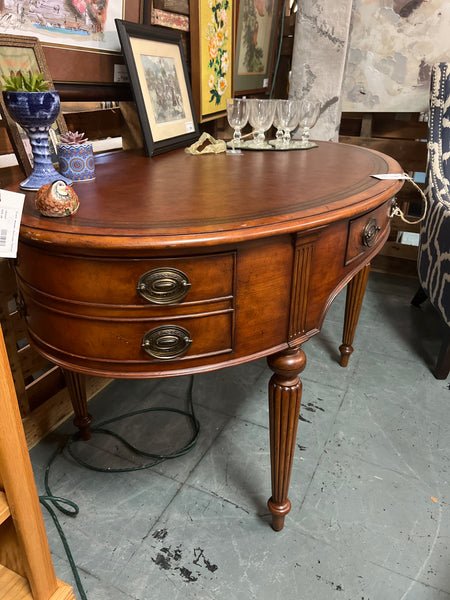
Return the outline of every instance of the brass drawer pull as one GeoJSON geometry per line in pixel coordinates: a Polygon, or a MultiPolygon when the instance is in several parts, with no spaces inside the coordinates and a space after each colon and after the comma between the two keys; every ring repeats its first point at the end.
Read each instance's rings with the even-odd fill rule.
{"type": "Polygon", "coordinates": [[[142,342],[142,347],[151,357],[159,359],[166,360],[178,358],[184,355],[188,350],[192,343],[189,332],[184,328],[174,325],[157,327],[145,333],[142,342]]]}
{"type": "Polygon", "coordinates": [[[150,302],[156,304],[167,304],[179,301],[185,297],[189,291],[191,284],[186,274],[179,270],[174,268],[157,268],[143,274],[139,279],[137,286],[137,290],[141,297],[150,302]]]}
{"type": "Polygon", "coordinates": [[[362,242],[364,246],[371,247],[375,242],[377,240],[380,229],[375,218],[371,218],[366,225],[363,231],[362,236],[362,242]]]}

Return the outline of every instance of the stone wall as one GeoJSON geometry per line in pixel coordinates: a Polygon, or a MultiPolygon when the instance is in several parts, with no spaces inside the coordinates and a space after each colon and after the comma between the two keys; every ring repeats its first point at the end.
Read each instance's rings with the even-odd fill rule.
{"type": "Polygon", "coordinates": [[[386,112],[422,112],[428,109],[430,75],[432,66],[435,62],[450,61],[450,0],[354,0],[354,12],[349,55],[343,90],[343,111],[386,112]]]}
{"type": "Polygon", "coordinates": [[[301,0],[297,14],[290,85],[290,97],[301,99],[305,97],[320,102],[321,108],[319,119],[312,133],[313,139],[337,141],[340,121],[342,98],[342,87],[349,42],[349,35],[352,11],[352,0],[301,0]]]}

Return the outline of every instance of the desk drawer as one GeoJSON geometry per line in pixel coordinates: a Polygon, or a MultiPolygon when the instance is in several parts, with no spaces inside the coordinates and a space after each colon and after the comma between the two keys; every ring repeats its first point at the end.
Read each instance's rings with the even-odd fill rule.
{"type": "Polygon", "coordinates": [[[184,258],[116,259],[88,258],[76,256],[46,254],[41,257],[35,249],[22,245],[19,257],[19,271],[21,278],[38,292],[44,290],[46,295],[75,302],[105,305],[165,306],[203,302],[233,296],[235,265],[235,253],[200,255],[184,258]],[[44,258],[46,263],[46,269],[36,268],[44,258]],[[177,294],[181,288],[182,295],[177,294]]]}
{"type": "Polygon", "coordinates": [[[166,362],[172,360],[186,360],[232,352],[234,344],[234,311],[226,310],[216,314],[171,319],[109,319],[76,317],[48,310],[31,302],[33,318],[29,320],[29,330],[40,346],[50,352],[56,349],[58,354],[95,361],[130,363],[166,362]],[[180,337],[181,345],[174,337],[180,337]],[[156,348],[156,352],[149,351],[156,348]]]}
{"type": "Polygon", "coordinates": [[[350,264],[377,245],[378,239],[382,239],[385,232],[389,225],[389,217],[391,202],[390,200],[378,208],[357,218],[350,220],[345,261],[345,266],[350,264]]]}

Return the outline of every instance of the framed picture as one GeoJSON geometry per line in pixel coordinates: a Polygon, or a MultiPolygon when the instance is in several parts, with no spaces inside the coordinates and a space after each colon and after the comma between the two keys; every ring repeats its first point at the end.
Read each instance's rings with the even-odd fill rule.
{"type": "Polygon", "coordinates": [[[21,35],[37,37],[42,45],[49,69],[56,87],[59,83],[70,84],[100,85],[112,84],[117,81],[115,68],[119,64],[123,65],[120,45],[115,24],[115,17],[138,23],[142,22],[143,0],[54,0],[50,2],[19,0],[1,0],[0,5],[0,34],[21,35]]]}
{"type": "Polygon", "coordinates": [[[279,23],[283,4],[282,0],[238,0],[235,66],[234,83],[234,91],[236,95],[242,95],[248,93],[264,93],[269,86],[273,67],[279,23]]]}
{"type": "Polygon", "coordinates": [[[114,18],[124,18],[124,10],[125,0],[91,0],[87,2],[78,0],[52,1],[50,8],[47,2],[32,2],[25,0],[2,0],[0,11],[0,32],[6,34],[34,35],[43,43],[61,46],[68,46],[120,52],[120,48],[114,23],[114,18]]]}
{"type": "Polygon", "coordinates": [[[198,120],[203,122],[226,115],[226,100],[233,96],[234,31],[234,0],[199,0],[190,4],[191,56],[191,74],[194,103],[198,120]]]}
{"type": "Polygon", "coordinates": [[[175,31],[147,25],[140,25],[120,20],[115,20],[126,64],[128,68],[131,86],[143,135],[144,146],[149,157],[177,148],[190,145],[199,138],[199,133],[188,76],[186,65],[183,54],[180,34],[175,31]]]}
{"type": "Polygon", "coordinates": [[[180,14],[189,15],[189,0],[144,0],[144,8],[147,3],[151,3],[153,9],[166,11],[172,13],[180,14]]]}
{"type": "MultiPolygon", "coordinates": [[[[21,70],[26,71],[39,71],[43,73],[44,77],[49,83],[49,89],[54,89],[51,77],[45,59],[42,47],[38,39],[34,37],[5,35],[0,35],[0,77],[9,75],[11,71],[21,70]]],[[[2,94],[0,94],[0,110],[2,118],[5,122],[6,128],[18,162],[27,177],[33,169],[33,157],[28,137],[24,131],[8,114],[5,107],[2,94]]],[[[67,132],[66,124],[61,112],[50,131],[49,140],[49,147],[53,162],[57,164],[57,144],[60,134],[67,132]]]]}

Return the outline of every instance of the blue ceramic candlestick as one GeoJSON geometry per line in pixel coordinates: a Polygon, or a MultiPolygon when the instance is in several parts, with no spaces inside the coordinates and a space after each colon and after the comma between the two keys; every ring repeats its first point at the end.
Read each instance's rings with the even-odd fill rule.
{"type": "Polygon", "coordinates": [[[54,167],[51,160],[48,144],[49,129],[58,116],[60,108],[60,101],[58,93],[54,91],[30,92],[2,92],[6,108],[11,118],[19,124],[26,132],[30,140],[34,163],[33,170],[29,177],[19,184],[23,190],[37,190],[44,185],[59,179],[71,184],[71,180],[61,175],[54,167]]]}

